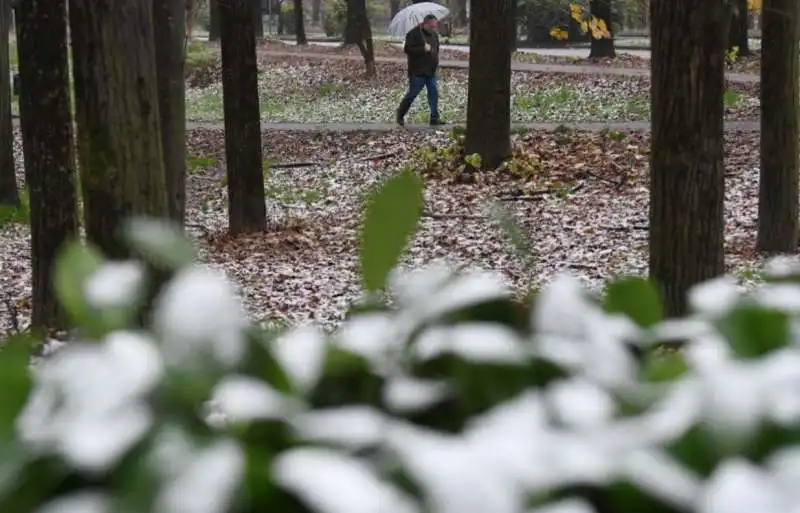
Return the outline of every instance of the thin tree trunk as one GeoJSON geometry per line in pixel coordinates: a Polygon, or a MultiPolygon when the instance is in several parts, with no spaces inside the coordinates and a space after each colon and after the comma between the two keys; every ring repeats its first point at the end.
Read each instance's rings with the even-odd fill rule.
{"type": "Polygon", "coordinates": [[[252,16],[256,40],[263,40],[265,35],[264,28],[262,12],[261,5],[262,7],[262,0],[251,0],[252,6],[252,16]]]}
{"type": "Polygon", "coordinates": [[[15,163],[13,149],[13,133],[11,103],[11,90],[9,60],[9,34],[12,15],[11,0],[0,0],[0,204],[15,205],[19,204],[19,195],[16,183],[15,163]]]}
{"type": "Polygon", "coordinates": [[[730,14],[726,0],[651,0],[652,19],[658,21],[651,26],[652,56],[651,76],[652,128],[650,215],[650,276],[660,284],[668,315],[681,316],[686,310],[686,292],[691,286],[724,273],[723,230],[724,168],[723,159],[723,108],[725,52],[730,14]]]}
{"type": "Polygon", "coordinates": [[[392,18],[399,12],[400,8],[400,0],[390,0],[390,15],[392,18]]]}
{"type": "Polygon", "coordinates": [[[604,22],[608,28],[611,38],[599,38],[591,37],[590,59],[609,58],[616,58],[611,17],[612,11],[611,4],[611,0],[592,0],[590,4],[591,13],[593,17],[604,22]]]}
{"type": "Polygon", "coordinates": [[[302,0],[294,0],[295,27],[296,41],[297,45],[307,45],[308,42],[305,30],[303,4],[302,0]]]}
{"type": "Polygon", "coordinates": [[[517,50],[518,38],[518,4],[516,0],[511,2],[510,9],[508,15],[510,19],[509,22],[511,25],[511,29],[509,33],[509,48],[512,53],[517,50]]]}
{"type": "Polygon", "coordinates": [[[748,4],[747,0],[732,0],[732,18],[729,33],[728,48],[732,50],[737,47],[737,56],[746,56],[750,54],[748,32],[748,4]]]}
{"type": "Polygon", "coordinates": [[[456,0],[458,5],[457,9],[457,13],[455,17],[455,24],[459,27],[465,27],[469,21],[467,15],[467,10],[468,0],[456,0]]]}
{"type": "Polygon", "coordinates": [[[186,170],[185,129],[185,81],[184,77],[185,59],[185,26],[186,12],[183,0],[154,0],[153,17],[155,32],[156,61],[161,137],[169,217],[182,226],[184,221],[186,196],[185,190],[186,170]]]}
{"type": "Polygon", "coordinates": [[[800,113],[798,80],[800,52],[798,41],[800,37],[800,4],[795,0],[765,0],[763,12],[761,84],[761,160],[759,206],[759,218],[757,244],[759,250],[774,253],[784,252],[792,253],[798,248],[798,181],[800,145],[800,113]]]}
{"type": "Polygon", "coordinates": [[[260,120],[255,41],[253,31],[243,29],[251,24],[253,4],[252,0],[220,0],[221,28],[221,45],[223,76],[223,94],[229,209],[229,227],[232,234],[263,231],[266,227],[266,217],[260,120]]]}
{"type": "Polygon", "coordinates": [[[209,0],[209,41],[218,41],[220,36],[219,8],[219,4],[220,0],[209,0]]]}
{"type": "Polygon", "coordinates": [[[322,0],[312,0],[312,25],[318,26],[321,22],[321,14],[322,0]]]}
{"type": "Polygon", "coordinates": [[[70,0],[69,11],[72,48],[80,175],[87,239],[102,249],[109,258],[128,258],[129,252],[118,236],[121,223],[129,216],[167,217],[168,211],[159,122],[158,91],[153,29],[152,2],[133,0],[70,0]]]}
{"type": "Polygon", "coordinates": [[[21,86],[20,97],[21,124],[25,171],[30,201],[31,252],[32,268],[32,325],[37,328],[62,327],[64,320],[53,289],[53,268],[58,251],[64,242],[77,234],[77,210],[75,164],[70,104],[67,36],[66,0],[25,0],[17,4],[16,14],[21,86]]]}
{"type": "Polygon", "coordinates": [[[507,159],[511,152],[510,131],[511,54],[508,43],[511,26],[509,13],[515,0],[472,0],[472,14],[470,22],[470,57],[467,121],[465,148],[467,155],[480,154],[483,168],[494,169],[507,159]]]}
{"type": "Polygon", "coordinates": [[[347,0],[347,15],[346,26],[344,32],[344,45],[354,44],[359,48],[365,63],[366,77],[375,77],[376,71],[374,49],[370,24],[367,13],[365,0],[347,0]]]}

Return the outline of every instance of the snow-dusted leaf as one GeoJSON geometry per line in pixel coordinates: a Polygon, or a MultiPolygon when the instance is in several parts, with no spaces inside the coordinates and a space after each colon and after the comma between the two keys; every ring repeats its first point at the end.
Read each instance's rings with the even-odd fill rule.
{"type": "Polygon", "coordinates": [[[790,505],[785,500],[777,486],[764,471],[743,460],[733,459],[725,462],[717,469],[706,484],[705,489],[699,497],[696,507],[697,513],[752,513],[756,511],[766,513],[779,513],[788,511],[790,505]]]}
{"type": "Polygon", "coordinates": [[[379,411],[370,407],[357,405],[338,408],[320,409],[298,414],[292,418],[290,423],[300,438],[314,442],[327,442],[354,449],[376,445],[382,440],[387,424],[390,420],[379,411]]]}
{"type": "Polygon", "coordinates": [[[157,511],[168,513],[226,513],[243,476],[246,455],[235,441],[222,439],[195,453],[189,463],[170,481],[165,489],[161,491],[157,499],[157,511]]]}
{"type": "Polygon", "coordinates": [[[451,393],[451,389],[448,383],[444,381],[423,380],[401,375],[389,378],[383,390],[383,397],[387,407],[394,411],[408,413],[423,410],[433,406],[451,393]]]}
{"type": "Polygon", "coordinates": [[[355,316],[343,324],[332,340],[339,348],[363,357],[379,368],[385,365],[389,356],[403,346],[404,342],[400,337],[395,327],[395,321],[392,316],[381,313],[374,313],[355,316]]]}
{"type": "Polygon", "coordinates": [[[274,340],[272,346],[275,358],[290,378],[297,390],[304,394],[309,393],[317,383],[322,374],[327,346],[327,343],[323,335],[316,327],[302,327],[290,331],[274,340]]]}
{"type": "Polygon", "coordinates": [[[537,331],[550,335],[558,335],[568,338],[581,338],[586,334],[585,319],[597,306],[590,303],[582,286],[576,279],[563,275],[559,275],[548,285],[543,288],[538,297],[533,315],[533,324],[537,331]]]}
{"type": "Polygon", "coordinates": [[[186,238],[179,226],[165,222],[163,220],[147,218],[133,218],[126,223],[123,230],[125,237],[134,250],[151,263],[163,269],[176,270],[189,265],[193,262],[196,256],[195,251],[191,244],[186,238]]]}
{"type": "Polygon", "coordinates": [[[616,410],[614,400],[607,392],[596,385],[582,378],[575,378],[570,380],[558,381],[550,386],[547,393],[550,405],[554,412],[554,416],[558,421],[571,428],[584,429],[596,428],[611,420],[616,410]]]}
{"type": "Polygon", "coordinates": [[[527,353],[519,336],[515,331],[510,328],[497,324],[491,323],[468,322],[446,327],[437,326],[425,330],[414,343],[414,356],[423,361],[432,359],[445,354],[453,354],[468,361],[480,363],[500,363],[525,365],[527,353]]]}
{"type": "Polygon", "coordinates": [[[381,480],[377,474],[361,461],[329,449],[308,447],[289,450],[279,455],[274,462],[272,471],[278,484],[295,495],[313,511],[317,513],[416,513],[420,511],[412,500],[392,485],[381,480]]]}
{"type": "Polygon", "coordinates": [[[95,308],[118,308],[131,307],[141,293],[141,288],[144,277],[144,267],[137,261],[125,261],[123,262],[107,262],[89,276],[84,286],[85,297],[89,305],[95,308]]]}
{"type": "Polygon", "coordinates": [[[696,498],[701,493],[702,481],[700,477],[671,458],[662,451],[654,450],[641,450],[635,451],[623,458],[621,472],[631,483],[647,493],[683,510],[690,510],[696,498]]]}
{"type": "Polygon", "coordinates": [[[211,402],[215,409],[234,422],[243,422],[262,419],[278,419],[283,418],[294,410],[295,406],[291,398],[283,395],[266,383],[255,378],[244,376],[233,375],[225,378],[214,387],[211,396],[211,402]]]}
{"type": "Polygon", "coordinates": [[[715,318],[722,316],[733,308],[739,300],[740,296],[740,292],[735,281],[729,277],[723,276],[697,285],[691,288],[688,294],[688,298],[689,304],[694,311],[700,314],[715,318]]]}
{"type": "Polygon", "coordinates": [[[154,316],[154,328],[162,340],[165,359],[172,364],[207,356],[213,357],[220,363],[227,366],[234,365],[244,356],[246,318],[232,286],[222,275],[204,267],[194,266],[182,270],[168,285],[157,301],[154,316]]]}
{"type": "Polygon", "coordinates": [[[112,513],[112,499],[101,491],[80,491],[72,494],[57,498],[37,509],[34,513],[112,513]]]}
{"type": "Polygon", "coordinates": [[[595,513],[595,511],[589,503],[580,499],[567,499],[549,504],[530,511],[529,513],[595,513]]]}

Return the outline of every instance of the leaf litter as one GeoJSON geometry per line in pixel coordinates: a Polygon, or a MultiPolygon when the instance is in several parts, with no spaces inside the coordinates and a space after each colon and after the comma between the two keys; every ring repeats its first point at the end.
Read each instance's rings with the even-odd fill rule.
{"type": "MultiPolygon", "coordinates": [[[[521,295],[537,289],[561,272],[576,274],[590,289],[599,290],[607,279],[620,275],[642,275],[647,272],[648,170],[649,135],[641,133],[561,131],[520,133],[514,137],[522,171],[485,174],[485,179],[465,184],[445,172],[421,171],[425,181],[425,212],[420,228],[403,258],[401,266],[418,266],[437,260],[471,268],[499,271],[521,295]],[[490,201],[500,201],[532,243],[533,267],[528,267],[514,251],[487,207],[490,201]]],[[[358,263],[359,227],[364,197],[380,182],[410,164],[430,168],[430,151],[454,144],[446,132],[270,132],[263,137],[267,171],[265,181],[270,219],[268,232],[235,238],[226,235],[223,132],[218,130],[196,130],[186,134],[189,157],[201,156],[207,165],[193,170],[188,179],[187,230],[199,248],[202,261],[225,272],[237,285],[253,319],[289,324],[313,321],[330,330],[340,322],[349,306],[362,295],[358,263]],[[303,167],[282,166],[304,162],[303,167]]],[[[744,286],[753,286],[765,259],[754,251],[758,196],[758,133],[730,132],[726,138],[726,271],[744,286]]],[[[3,295],[0,307],[0,334],[24,328],[29,321],[30,281],[29,231],[26,226],[12,223],[0,228],[0,273],[3,295]]]]}

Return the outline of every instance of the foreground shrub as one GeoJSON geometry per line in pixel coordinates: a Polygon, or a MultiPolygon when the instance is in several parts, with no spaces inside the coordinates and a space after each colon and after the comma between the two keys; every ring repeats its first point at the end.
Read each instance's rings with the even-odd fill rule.
{"type": "Polygon", "coordinates": [[[230,284],[214,271],[194,264],[190,244],[169,228],[150,222],[134,222],[126,234],[143,261],[108,262],[88,248],[74,246],[65,252],[57,273],[59,295],[85,341],[71,343],[27,372],[27,346],[15,340],[0,355],[2,459],[0,502],[3,512],[112,512],[529,513],[637,512],[770,513],[798,511],[800,466],[800,350],[797,337],[800,291],[791,269],[773,267],[769,284],[745,297],[726,278],[705,284],[692,291],[693,315],[684,319],[662,320],[657,294],[646,281],[627,279],[612,283],[601,298],[589,296],[573,278],[559,277],[536,297],[534,308],[523,313],[497,276],[478,272],[454,273],[442,266],[387,274],[383,271],[401,244],[373,246],[387,237],[409,237],[414,226],[401,222],[413,191],[414,177],[404,173],[371,197],[363,236],[366,289],[389,291],[392,309],[370,298],[330,336],[306,326],[279,333],[250,326],[230,284]],[[153,303],[145,328],[139,327],[154,269],[173,274],[153,303]],[[662,341],[680,339],[686,344],[682,352],[659,350],[662,341]],[[396,216],[379,231],[376,222],[387,212],[396,216]]]}

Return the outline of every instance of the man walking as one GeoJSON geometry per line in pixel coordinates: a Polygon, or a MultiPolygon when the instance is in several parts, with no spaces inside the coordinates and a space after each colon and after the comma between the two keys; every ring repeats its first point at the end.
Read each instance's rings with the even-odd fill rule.
{"type": "Polygon", "coordinates": [[[439,118],[438,105],[438,92],[436,72],[439,64],[439,52],[438,19],[433,15],[427,15],[421,24],[407,33],[404,46],[404,50],[408,57],[409,88],[397,109],[396,118],[398,125],[404,126],[406,116],[413,102],[423,88],[426,88],[430,114],[430,126],[436,126],[446,124],[439,118]]]}

